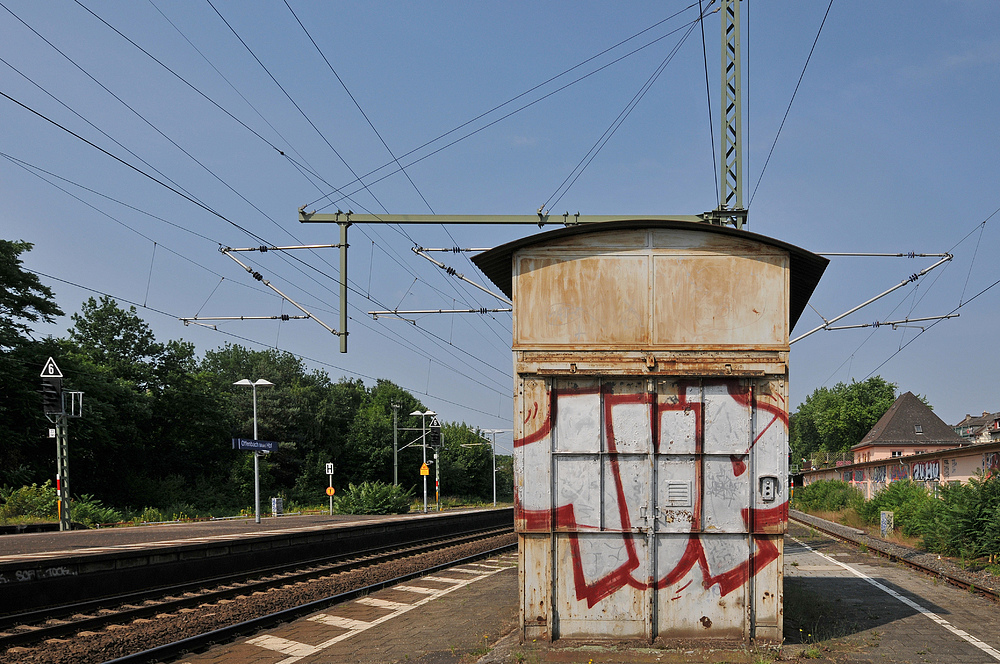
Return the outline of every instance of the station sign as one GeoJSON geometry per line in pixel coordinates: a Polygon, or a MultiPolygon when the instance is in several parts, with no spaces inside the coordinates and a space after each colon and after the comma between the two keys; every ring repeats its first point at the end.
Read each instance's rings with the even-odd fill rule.
{"type": "Polygon", "coordinates": [[[233,438],[232,443],[233,449],[272,452],[277,451],[278,447],[278,443],[274,441],[270,441],[247,439],[233,438]]]}

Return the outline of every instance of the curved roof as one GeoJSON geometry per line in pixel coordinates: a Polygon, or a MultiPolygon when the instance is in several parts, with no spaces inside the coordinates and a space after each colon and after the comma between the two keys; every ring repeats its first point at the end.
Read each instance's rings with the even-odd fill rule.
{"type": "Polygon", "coordinates": [[[805,307],[828,263],[828,259],[790,244],[765,236],[729,227],[714,225],[710,223],[667,220],[653,220],[638,218],[634,220],[591,223],[568,226],[528,236],[496,247],[471,258],[477,267],[508,297],[512,297],[513,254],[518,250],[571,236],[615,230],[646,229],[674,229],[728,235],[776,247],[788,251],[790,256],[790,294],[789,329],[793,328],[805,307]]]}

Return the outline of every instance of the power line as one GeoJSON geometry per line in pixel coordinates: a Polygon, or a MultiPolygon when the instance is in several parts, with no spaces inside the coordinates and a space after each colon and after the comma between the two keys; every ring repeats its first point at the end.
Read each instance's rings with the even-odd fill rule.
{"type": "MultiPolygon", "coordinates": [[[[561,78],[689,10],[696,6],[693,2],[686,7],[579,63],[480,114],[475,117],[403,154],[399,158],[404,159],[438,142],[448,136],[470,125],[561,78]]],[[[661,41],[678,30],[674,30],[652,40],[552,91],[533,101],[527,103],[504,115],[406,164],[407,168],[444,150],[584,80],[661,41]]],[[[354,181],[346,184],[342,188],[348,187],[390,166],[395,162],[390,162],[370,171],[354,181]]],[[[376,184],[399,171],[394,171],[368,183],[376,184]]],[[[307,203],[306,207],[312,207],[328,196],[328,195],[307,203]]],[[[338,201],[334,200],[329,205],[335,205],[338,201]]]]}
{"type": "MultiPolygon", "coordinates": [[[[714,140],[714,121],[710,89],[709,76],[707,60],[707,47],[706,43],[704,21],[705,13],[702,7],[702,0],[699,0],[699,10],[700,16],[699,21],[701,29],[705,78],[705,83],[707,102],[710,132],[711,149],[713,162],[713,173],[715,180],[715,190],[717,194],[721,193],[719,182],[719,171],[716,156],[714,140]]],[[[717,206],[722,204],[717,195],[717,206]]]]}
{"type": "MultiPolygon", "coordinates": [[[[236,339],[267,348],[273,348],[310,362],[348,374],[374,381],[379,381],[376,377],[290,351],[246,337],[222,330],[213,330],[219,333],[236,339]]],[[[105,296],[124,303],[137,307],[177,320],[177,316],[156,308],[143,305],[130,299],[118,297],[106,292],[38,271],[34,271],[37,275],[56,281],[90,292],[105,296]]],[[[429,396],[450,404],[492,417],[498,417],[491,413],[432,394],[427,391],[421,391],[402,385],[399,386],[413,393],[429,396]]]]}
{"type": "Polygon", "coordinates": [[[806,60],[782,120],[777,131],[773,142],[749,201],[747,208],[751,205],[774,150],[779,136],[790,111],[791,107],[800,85],[828,16],[834,0],[830,0],[822,21],[806,60]]]}
{"type": "Polygon", "coordinates": [[[688,38],[699,21],[695,20],[673,31],[678,32],[687,26],[687,31],[659,65],[615,119],[611,125],[585,155],[573,170],[546,201],[539,210],[548,209],[549,202],[558,192],[559,195],[551,205],[556,207],[561,199],[565,195],[624,122],[656,81],[688,38]]]}

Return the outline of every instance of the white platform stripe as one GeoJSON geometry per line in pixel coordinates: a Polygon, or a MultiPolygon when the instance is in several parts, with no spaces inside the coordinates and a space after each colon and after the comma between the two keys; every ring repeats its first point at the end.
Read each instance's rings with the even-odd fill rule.
{"type": "Polygon", "coordinates": [[[808,550],[842,568],[895,598],[933,621],[955,635],[960,637],[1000,662],[1000,651],[962,630],[955,627],[946,620],[914,601],[848,565],[819,552],[792,536],[793,540],[808,550]]]}
{"type": "Polygon", "coordinates": [[[300,642],[292,641],[269,635],[265,635],[248,641],[249,644],[256,645],[285,654],[294,656],[298,658],[304,657],[319,652],[317,648],[300,642]]]}
{"type": "Polygon", "coordinates": [[[362,597],[357,600],[357,602],[365,605],[393,610],[409,606],[409,603],[398,602],[371,597],[362,597]]]}
{"type": "Polygon", "coordinates": [[[391,587],[395,590],[400,590],[404,591],[417,593],[430,595],[438,592],[438,590],[429,588],[414,586],[399,585],[391,587]]]}
{"type": "Polygon", "coordinates": [[[463,583],[466,579],[461,579],[448,577],[432,576],[421,577],[425,580],[436,581],[440,582],[457,584],[458,583],[463,583]]]}
{"type": "MultiPolygon", "coordinates": [[[[273,642],[260,637],[244,642],[291,655],[276,664],[292,664],[302,658],[320,651],[430,602],[440,597],[497,573],[503,569],[482,572],[478,575],[462,579],[447,579],[451,586],[441,589],[421,588],[417,586],[391,586],[395,590],[404,590],[425,595],[411,604],[384,601],[369,597],[357,599],[359,603],[382,606],[371,602],[376,601],[381,603],[398,605],[392,612],[369,622],[362,621],[326,614],[311,616],[308,620],[348,630],[314,646],[306,644],[301,645],[312,650],[299,655],[271,646],[280,645],[287,648],[296,642],[279,639],[273,642]]],[[[422,579],[432,579],[436,577],[427,576],[422,579]]],[[[439,576],[437,580],[446,580],[439,576]]]]}
{"type": "Polygon", "coordinates": [[[307,620],[321,623],[350,630],[362,630],[366,629],[370,626],[369,622],[338,616],[326,614],[319,614],[317,615],[308,617],[307,620]]]}

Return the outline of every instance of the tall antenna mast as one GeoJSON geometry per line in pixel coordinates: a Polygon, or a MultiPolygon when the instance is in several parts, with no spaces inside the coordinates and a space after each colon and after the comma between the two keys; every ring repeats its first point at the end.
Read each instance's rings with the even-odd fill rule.
{"type": "Polygon", "coordinates": [[[742,153],[742,89],[740,11],[740,0],[722,0],[721,7],[722,50],[721,65],[721,129],[720,148],[721,152],[720,205],[711,215],[713,223],[734,226],[741,230],[747,222],[747,212],[743,204],[742,153]]]}

